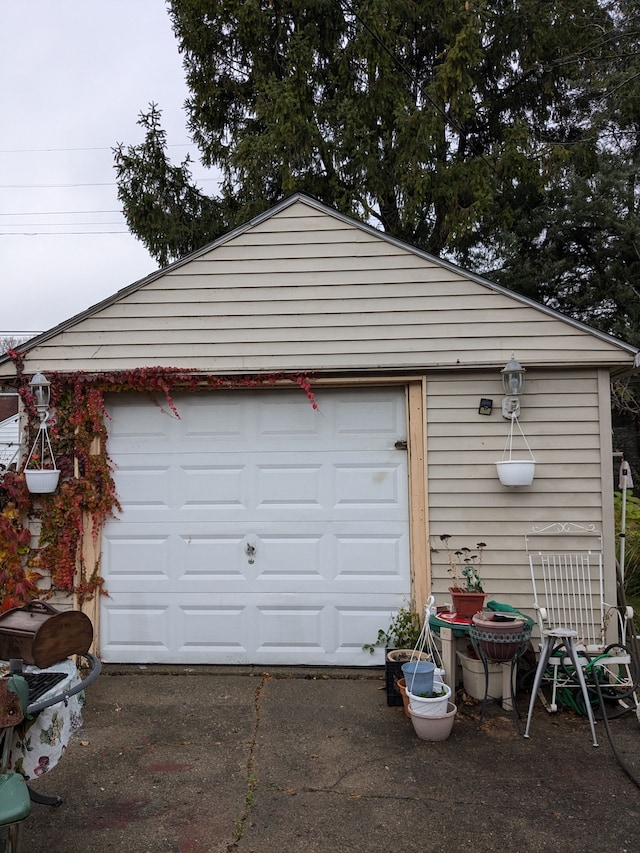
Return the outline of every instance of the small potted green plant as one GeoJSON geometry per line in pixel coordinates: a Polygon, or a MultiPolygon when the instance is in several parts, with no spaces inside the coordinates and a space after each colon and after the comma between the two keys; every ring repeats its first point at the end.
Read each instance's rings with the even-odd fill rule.
{"type": "Polygon", "coordinates": [[[402,664],[410,661],[412,656],[426,657],[423,651],[417,654],[414,650],[420,637],[421,627],[418,615],[409,602],[392,615],[389,625],[386,629],[379,629],[377,638],[374,643],[364,644],[362,648],[373,654],[376,647],[385,646],[385,677],[387,696],[387,704],[391,706],[403,705],[403,700],[397,686],[397,681],[403,677],[402,664]]]}
{"type": "Polygon", "coordinates": [[[453,583],[449,588],[452,600],[452,607],[459,619],[471,619],[474,614],[481,611],[486,597],[480,573],[482,565],[483,553],[486,543],[480,541],[476,545],[476,554],[469,547],[462,547],[454,551],[450,548],[449,541],[452,537],[448,534],[442,534],[439,538],[445,545],[448,562],[448,571],[453,583]]]}

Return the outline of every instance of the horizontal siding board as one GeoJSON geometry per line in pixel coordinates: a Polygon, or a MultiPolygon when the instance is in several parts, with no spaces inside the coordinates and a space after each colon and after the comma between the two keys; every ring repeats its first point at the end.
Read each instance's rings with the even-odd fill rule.
{"type": "MultiPolygon", "coordinates": [[[[476,306],[481,306],[487,295],[505,299],[516,307],[522,307],[530,311],[530,306],[523,305],[448,270],[436,267],[406,267],[397,263],[382,271],[377,265],[361,266],[354,270],[337,269],[321,270],[311,267],[302,274],[285,267],[269,272],[259,265],[253,272],[245,268],[245,264],[230,265],[229,271],[224,271],[212,261],[206,270],[202,267],[175,270],[149,283],[144,291],[203,289],[217,290],[222,287],[229,287],[235,290],[251,287],[266,290],[276,287],[307,287],[321,285],[325,288],[347,285],[353,287],[353,295],[362,295],[362,288],[366,287],[368,296],[370,287],[396,285],[392,294],[403,295],[403,287],[411,294],[450,296],[456,300],[461,296],[476,300],[476,306]]],[[[129,296],[133,297],[140,291],[135,291],[129,296]]]]}
{"type": "MultiPolygon", "coordinates": [[[[320,342],[330,341],[335,344],[339,341],[365,344],[369,342],[375,345],[384,340],[395,342],[397,350],[398,325],[367,324],[365,315],[361,323],[344,324],[314,325],[282,324],[276,327],[261,325],[260,347],[263,343],[276,344],[286,338],[289,344],[299,342],[308,345],[313,341],[320,342]]],[[[468,343],[482,341],[492,328],[491,324],[478,323],[474,328],[474,337],[459,338],[460,330],[458,325],[441,324],[431,328],[427,325],[411,322],[414,318],[407,313],[402,329],[405,341],[432,350],[434,340],[446,338],[455,349],[466,349],[468,343]]],[[[197,344],[203,342],[203,335],[214,335],[210,342],[215,344],[216,348],[225,343],[255,343],[256,325],[249,327],[236,325],[230,328],[223,323],[211,323],[209,329],[201,318],[196,328],[189,328],[186,324],[180,331],[180,343],[197,344]]],[[[117,329],[115,323],[111,329],[89,330],[84,327],[64,333],[61,340],[70,345],[82,345],[92,343],[117,344],[120,337],[130,340],[130,334],[125,329],[117,329]]],[[[177,343],[175,329],[154,327],[147,329],[137,329],[136,344],[157,344],[163,346],[177,343]]]]}
{"type": "MultiPolygon", "coordinates": [[[[300,235],[300,241],[285,241],[258,243],[249,246],[240,244],[234,240],[215,249],[215,265],[229,263],[248,263],[247,258],[248,250],[251,249],[251,265],[258,263],[266,265],[267,269],[272,265],[300,264],[303,269],[310,263],[317,264],[326,264],[328,268],[348,268],[352,265],[361,265],[363,259],[369,259],[377,265],[391,264],[398,257],[402,257],[409,267],[414,265],[410,260],[406,260],[407,252],[399,247],[374,239],[326,240],[326,233],[321,233],[324,239],[318,240],[314,234],[314,240],[310,242],[307,235],[300,235]]],[[[207,262],[201,257],[193,263],[200,265],[207,262]]]]}
{"type": "MultiPolygon", "coordinates": [[[[188,305],[177,303],[158,306],[159,311],[133,306],[132,310],[127,311],[121,306],[100,318],[89,318],[80,326],[61,333],[66,336],[90,332],[106,332],[162,329],[178,334],[175,323],[179,320],[182,330],[200,329],[206,330],[231,328],[241,330],[248,326],[246,306],[236,302],[222,305],[206,304],[198,311],[198,304],[188,305]]],[[[365,325],[370,329],[378,329],[406,331],[407,326],[415,326],[422,330],[430,326],[429,333],[443,335],[442,329],[448,328],[450,334],[457,330],[457,324],[434,323],[433,311],[398,311],[392,312],[355,310],[351,311],[324,313],[320,316],[312,313],[295,313],[287,303],[282,303],[282,312],[274,315],[267,311],[264,304],[255,304],[251,306],[251,321],[254,328],[258,325],[262,329],[288,329],[297,324],[309,329],[318,328],[323,330],[327,327],[358,327],[365,325]]]]}

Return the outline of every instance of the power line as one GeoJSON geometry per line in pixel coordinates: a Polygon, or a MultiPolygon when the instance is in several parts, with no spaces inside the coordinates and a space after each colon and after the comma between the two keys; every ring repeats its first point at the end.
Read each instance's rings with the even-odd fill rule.
{"type": "Polygon", "coordinates": [[[0,237],[14,236],[33,236],[50,235],[57,236],[70,235],[79,236],[117,234],[130,234],[130,232],[126,230],[112,230],[108,231],[83,231],[79,232],[73,231],[45,231],[23,232],[0,232],[0,237]]]}
{"type": "MultiPolygon", "coordinates": [[[[117,182],[106,182],[102,183],[82,183],[60,184],[22,184],[8,185],[0,184],[0,189],[19,189],[32,188],[36,189],[51,188],[68,188],[91,187],[113,187],[117,186],[117,182]]],[[[203,182],[218,181],[219,177],[215,178],[193,178],[197,182],[203,182]]]]}
{"type": "Polygon", "coordinates": [[[69,227],[73,226],[80,227],[110,226],[115,225],[122,225],[123,221],[99,221],[82,223],[84,222],[71,221],[73,222],[61,222],[51,223],[47,222],[39,223],[23,223],[17,224],[3,223],[2,227],[24,228],[59,227],[69,227]]]}
{"type": "Polygon", "coordinates": [[[44,211],[22,212],[4,212],[0,213],[0,216],[42,216],[65,215],[111,214],[120,214],[121,210],[100,210],[78,211],[44,211]]]}
{"type": "MultiPolygon", "coordinates": [[[[58,148],[49,147],[45,148],[2,149],[0,149],[0,154],[21,153],[37,153],[60,152],[100,151],[113,151],[113,147],[95,146],[97,147],[80,147],[58,148]]],[[[171,148],[183,147],[195,147],[194,143],[183,143],[181,144],[169,144],[165,147],[171,148]]]]}

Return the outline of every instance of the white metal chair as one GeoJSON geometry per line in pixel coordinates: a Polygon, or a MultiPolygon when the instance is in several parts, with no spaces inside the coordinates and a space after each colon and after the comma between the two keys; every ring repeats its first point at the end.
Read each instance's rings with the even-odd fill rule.
{"type": "Polygon", "coordinates": [[[605,601],[602,543],[601,533],[592,525],[584,526],[571,522],[560,522],[532,530],[525,538],[533,586],[534,602],[542,642],[539,661],[535,674],[524,737],[528,737],[531,719],[537,696],[543,682],[551,684],[551,703],[546,703],[549,711],[556,711],[559,689],[576,697],[575,707],[588,715],[594,746],[598,746],[592,703],[602,695],[615,703],[629,701],[637,706],[631,655],[624,645],[627,620],[633,616],[632,608],[620,608],[605,601]],[[585,671],[595,687],[588,687],[585,671]]]}

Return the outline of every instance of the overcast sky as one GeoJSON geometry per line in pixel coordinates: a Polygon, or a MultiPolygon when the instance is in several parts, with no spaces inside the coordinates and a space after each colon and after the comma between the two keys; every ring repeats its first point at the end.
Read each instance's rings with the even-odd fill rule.
{"type": "Polygon", "coordinates": [[[139,113],[153,101],[161,107],[171,159],[178,164],[189,151],[194,159],[193,175],[206,179],[202,186],[211,193],[217,189],[197,159],[197,151],[189,142],[183,105],[187,94],[182,66],[164,0],[0,0],[0,216],[0,240],[2,287],[0,334],[46,331],[158,268],[143,246],[128,233],[117,197],[112,149],[117,143],[134,144],[143,140],[142,130],[137,124],[139,113]]]}

